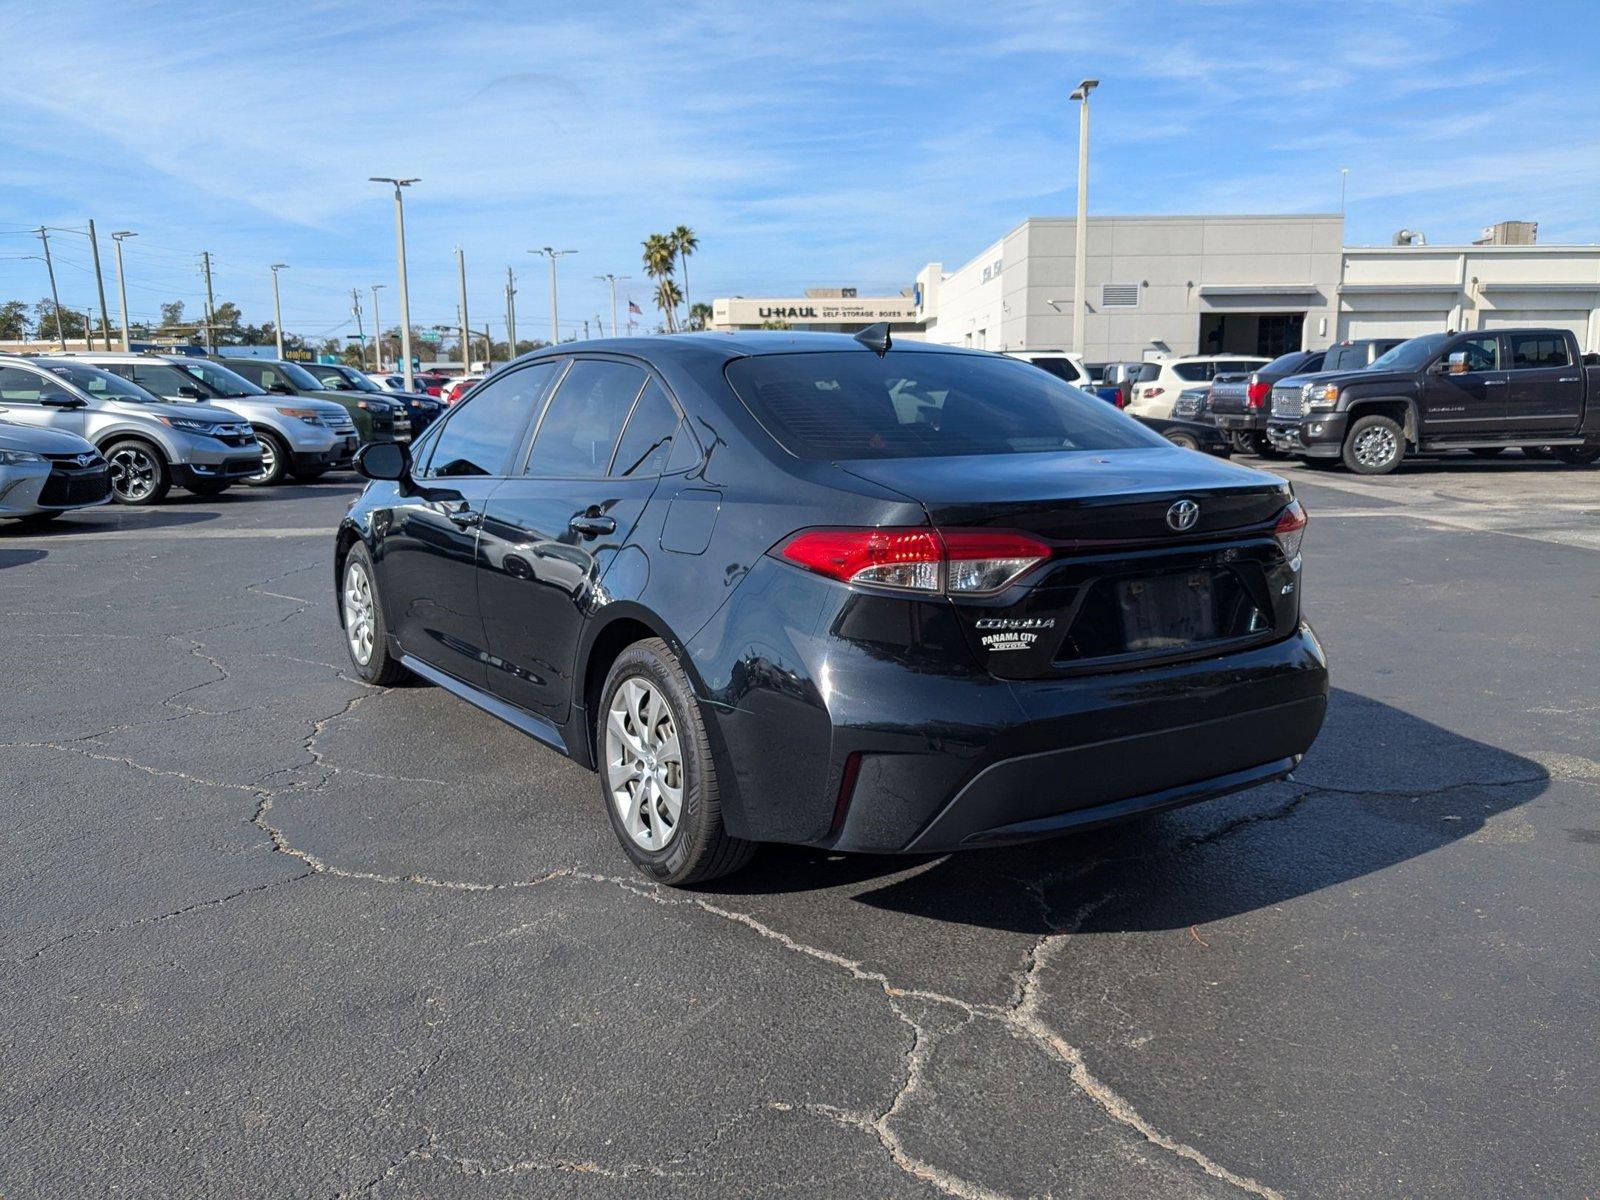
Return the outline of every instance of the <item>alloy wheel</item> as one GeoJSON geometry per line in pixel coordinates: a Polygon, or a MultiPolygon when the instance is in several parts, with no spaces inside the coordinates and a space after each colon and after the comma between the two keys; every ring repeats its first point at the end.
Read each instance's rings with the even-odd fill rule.
{"type": "Polygon", "coordinates": [[[352,559],[346,568],[343,594],[346,634],[352,655],[359,665],[366,666],[373,655],[375,632],[375,608],[372,584],[365,566],[362,562],[352,559]]]}
{"type": "Polygon", "coordinates": [[[1386,465],[1394,459],[1398,450],[1397,440],[1392,430],[1380,427],[1373,427],[1364,430],[1358,435],[1353,448],[1354,457],[1363,467],[1376,468],[1386,465]]]}
{"type": "Polygon", "coordinates": [[[264,482],[274,477],[277,467],[276,451],[272,439],[267,437],[260,437],[259,442],[262,456],[261,463],[261,470],[257,473],[248,477],[245,482],[249,484],[254,484],[264,482]]]}
{"type": "Polygon", "coordinates": [[[113,489],[117,497],[126,501],[138,501],[146,499],[154,492],[159,475],[159,466],[149,453],[134,446],[124,446],[115,451],[109,459],[113,489]]]}
{"type": "Polygon", "coordinates": [[[605,727],[607,785],[624,827],[635,844],[645,850],[660,851],[669,844],[679,828],[684,796],[684,768],[681,744],[672,713],[661,690],[646,678],[635,676],[624,680],[612,696],[605,727]]]}

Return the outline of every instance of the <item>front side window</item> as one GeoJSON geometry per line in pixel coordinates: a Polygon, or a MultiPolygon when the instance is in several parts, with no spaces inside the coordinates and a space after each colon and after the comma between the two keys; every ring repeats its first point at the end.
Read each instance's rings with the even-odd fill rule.
{"type": "Polygon", "coordinates": [[[556,363],[542,363],[497,377],[492,386],[483,386],[451,413],[435,443],[429,462],[428,473],[432,477],[503,476],[542,395],[555,373],[556,363]]]}
{"type": "Polygon", "coordinates": [[[0,401],[37,404],[49,381],[31,372],[12,367],[0,367],[0,401]]]}
{"type": "MultiPolygon", "coordinates": [[[[581,359],[574,362],[555,393],[540,424],[525,471],[528,476],[558,478],[598,478],[606,475],[622,427],[648,377],[640,367],[620,362],[581,359]]],[[[495,382],[493,377],[472,390],[470,403],[495,382]]]]}
{"type": "Polygon", "coordinates": [[[1541,333],[1537,334],[1514,334],[1507,337],[1510,368],[1514,370],[1558,368],[1568,366],[1570,361],[1566,339],[1556,334],[1541,333]]]}
{"type": "Polygon", "coordinates": [[[796,457],[821,460],[908,458],[1139,448],[1164,445],[1164,440],[1105,402],[1015,359],[954,353],[920,352],[891,353],[881,358],[868,352],[844,351],[753,356],[732,361],[725,372],[737,396],[776,441],[796,457]]]}
{"type": "Polygon", "coordinates": [[[635,405],[618,445],[610,474],[619,477],[647,477],[661,475],[668,459],[679,420],[677,412],[662,386],[652,377],[635,405]]]}
{"type": "Polygon", "coordinates": [[[1467,339],[1451,347],[1449,354],[1464,353],[1466,362],[1467,372],[1493,371],[1499,368],[1498,350],[1498,339],[1493,336],[1467,339]]]}

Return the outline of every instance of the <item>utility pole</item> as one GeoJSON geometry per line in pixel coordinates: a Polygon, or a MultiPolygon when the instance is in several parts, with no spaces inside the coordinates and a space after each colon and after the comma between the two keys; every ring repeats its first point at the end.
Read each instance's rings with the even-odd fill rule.
{"type": "Polygon", "coordinates": [[[492,369],[493,362],[492,355],[492,333],[490,328],[486,323],[485,330],[485,340],[486,344],[485,363],[485,374],[489,373],[492,369]]]}
{"type": "Polygon", "coordinates": [[[47,266],[56,323],[58,346],[63,352],[67,349],[56,281],[53,269],[53,261],[50,254],[47,230],[42,224],[36,231],[43,244],[44,258],[47,266]]]}
{"type": "Polygon", "coordinates": [[[1344,217],[1346,213],[1346,192],[1349,167],[1341,167],[1340,171],[1341,177],[1340,210],[1341,217],[1344,217]]]}
{"type": "Polygon", "coordinates": [[[1089,96],[1098,85],[1098,80],[1084,79],[1069,98],[1080,101],[1079,154],[1077,192],[1077,211],[1075,227],[1074,292],[1074,318],[1073,349],[1080,358],[1084,352],[1084,336],[1087,309],[1086,278],[1087,226],[1087,201],[1089,146],[1089,96]]]}
{"type": "Polygon", "coordinates": [[[547,246],[542,248],[527,251],[531,254],[545,257],[549,260],[551,324],[551,341],[553,345],[560,343],[558,323],[556,263],[559,257],[576,253],[575,250],[557,250],[547,246]]]}
{"type": "Polygon", "coordinates": [[[631,276],[609,273],[602,275],[596,275],[595,279],[608,282],[610,286],[611,312],[611,336],[618,337],[617,282],[621,280],[629,280],[631,276]]]}
{"type": "Polygon", "coordinates": [[[110,350],[111,340],[105,290],[94,220],[90,219],[87,223],[100,304],[102,337],[105,349],[110,350]]]}
{"type": "Polygon", "coordinates": [[[508,264],[507,271],[507,281],[505,289],[507,316],[509,360],[514,360],[518,354],[518,342],[516,330],[515,297],[516,293],[513,269],[508,264]]]}
{"type": "MultiPolygon", "coordinates": [[[[214,333],[214,296],[211,271],[211,255],[209,251],[202,252],[204,278],[206,289],[205,342],[208,354],[215,354],[214,333]]],[[[280,359],[282,354],[281,327],[279,333],[279,353],[280,359]]],[[[276,296],[276,268],[274,268],[275,298],[276,296]]]]}
{"type": "Polygon", "coordinates": [[[374,307],[374,324],[375,328],[374,347],[375,371],[381,374],[383,369],[381,319],[379,313],[379,302],[378,291],[386,285],[380,284],[372,284],[371,288],[374,307]]]}
{"type": "Polygon", "coordinates": [[[131,350],[131,340],[123,263],[122,243],[127,238],[138,235],[130,231],[115,231],[111,234],[115,247],[116,263],[123,344],[123,349],[126,353],[131,350]]]}
{"type": "Polygon", "coordinates": [[[279,285],[279,270],[287,268],[288,264],[282,263],[276,263],[271,265],[274,305],[274,324],[276,340],[276,349],[277,357],[281,360],[284,356],[284,338],[282,324],[279,285]]]}
{"type": "Polygon", "coordinates": [[[352,287],[352,312],[358,326],[358,335],[359,359],[363,364],[365,361],[365,339],[362,321],[362,312],[359,289],[352,287]]]}
{"type": "Polygon", "coordinates": [[[382,177],[370,177],[370,181],[393,184],[396,214],[396,235],[401,316],[401,348],[404,361],[403,368],[404,389],[408,392],[414,391],[414,386],[410,332],[409,300],[405,245],[402,189],[420,181],[416,178],[401,179],[382,177]]]}
{"type": "Polygon", "coordinates": [[[588,340],[590,336],[588,319],[583,319],[583,336],[584,340],[588,340]]]}
{"type": "Polygon", "coordinates": [[[458,246],[455,251],[458,265],[460,334],[462,349],[462,363],[463,375],[471,374],[471,333],[469,323],[464,255],[463,249],[458,246]]]}

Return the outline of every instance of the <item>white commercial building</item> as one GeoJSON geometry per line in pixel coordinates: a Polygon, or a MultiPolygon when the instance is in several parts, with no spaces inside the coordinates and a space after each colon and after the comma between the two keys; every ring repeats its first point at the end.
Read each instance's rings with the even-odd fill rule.
{"type": "MultiPolygon", "coordinates": [[[[1366,247],[1344,246],[1343,220],[1338,214],[1266,215],[1092,217],[1087,221],[1085,359],[1089,364],[1201,353],[1275,354],[1347,339],[1517,325],[1552,325],[1573,330],[1586,352],[1600,351],[1600,245],[1495,244],[1429,245],[1405,230],[1406,244],[1366,247]]],[[[1075,220],[1068,218],[1028,218],[955,271],[931,262],[904,296],[857,297],[851,289],[814,290],[799,298],[718,299],[712,328],[730,330],[776,326],[849,331],[887,320],[898,336],[993,350],[1073,349],[1075,220]]],[[[1532,241],[1535,227],[1516,221],[1495,229],[1495,237],[1532,241]]]]}

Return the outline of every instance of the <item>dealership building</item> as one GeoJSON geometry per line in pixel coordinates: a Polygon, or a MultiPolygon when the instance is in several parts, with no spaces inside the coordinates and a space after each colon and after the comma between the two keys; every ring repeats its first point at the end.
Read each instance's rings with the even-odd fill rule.
{"type": "MultiPolygon", "coordinates": [[[[1401,230],[1389,246],[1346,246],[1340,215],[1092,216],[1087,222],[1085,359],[1092,363],[1203,353],[1277,354],[1291,349],[1318,348],[1338,340],[1520,325],[1556,326],[1574,331],[1586,352],[1600,351],[1600,245],[1537,245],[1535,226],[1510,221],[1484,230],[1483,240],[1467,245],[1428,245],[1423,234],[1401,230]]],[[[859,297],[848,289],[816,289],[799,298],[717,300],[712,328],[733,330],[776,326],[851,331],[885,320],[902,336],[991,350],[1071,348],[1073,336],[1075,222],[1070,218],[1028,218],[954,271],[930,262],[901,296],[859,297]]]]}

